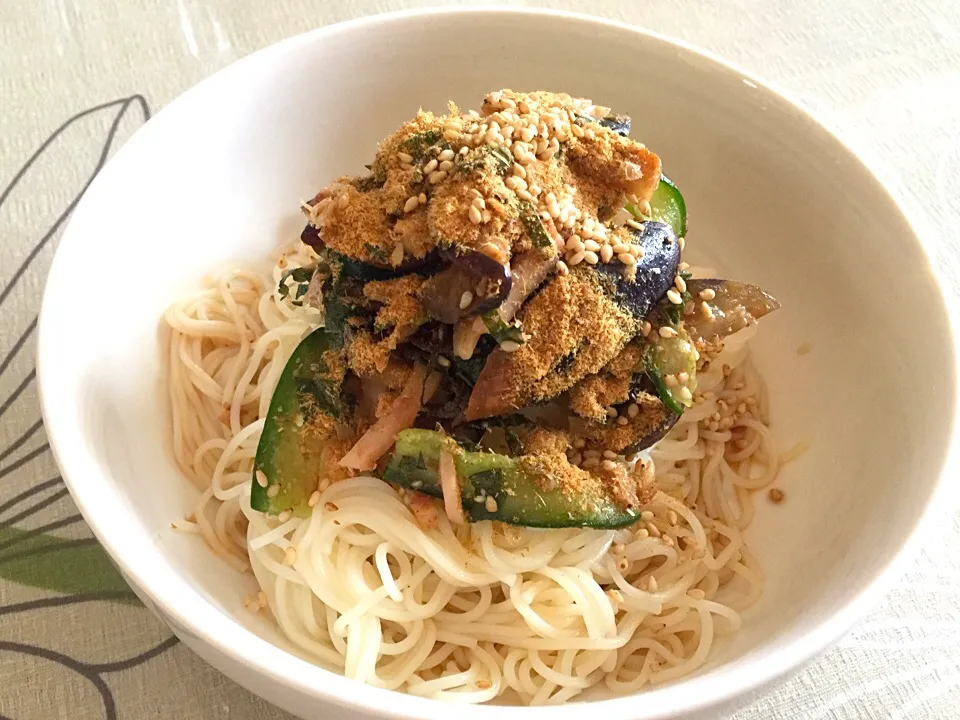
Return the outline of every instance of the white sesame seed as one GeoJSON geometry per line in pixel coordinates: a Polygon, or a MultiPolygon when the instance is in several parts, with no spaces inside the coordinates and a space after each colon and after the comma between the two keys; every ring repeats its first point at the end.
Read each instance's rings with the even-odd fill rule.
{"type": "Polygon", "coordinates": [[[482,213],[479,207],[475,205],[471,205],[469,208],[468,213],[469,220],[474,224],[479,225],[482,221],[482,213]]]}
{"type": "Polygon", "coordinates": [[[470,149],[469,146],[463,145],[460,149],[458,154],[461,155],[467,155],[470,149]]]}
{"type": "Polygon", "coordinates": [[[584,254],[584,258],[587,263],[593,265],[595,265],[600,261],[596,253],[592,251],[586,251],[584,254]]]}
{"type": "Polygon", "coordinates": [[[572,267],[577,265],[584,260],[585,252],[581,251],[567,258],[567,264],[572,267]]]}
{"type": "Polygon", "coordinates": [[[619,254],[626,253],[630,253],[630,245],[623,243],[618,243],[613,246],[613,252],[619,254]]]}
{"type": "Polygon", "coordinates": [[[486,209],[485,208],[482,212],[482,219],[483,223],[487,223],[490,222],[492,216],[491,215],[490,211],[486,209]]]}
{"type": "Polygon", "coordinates": [[[418,196],[419,203],[422,205],[426,205],[427,203],[427,197],[425,193],[421,192],[418,196]]]}
{"type": "Polygon", "coordinates": [[[473,301],[473,293],[470,291],[465,291],[461,296],[459,303],[460,309],[466,309],[473,301]]]}
{"type": "Polygon", "coordinates": [[[704,300],[711,300],[716,297],[716,293],[714,289],[710,288],[706,288],[700,292],[699,297],[704,300]]]}
{"type": "Polygon", "coordinates": [[[692,393],[688,387],[684,386],[679,389],[678,392],[680,399],[686,403],[692,402],[692,393]]]}
{"type": "Polygon", "coordinates": [[[714,319],[714,314],[711,307],[704,300],[701,304],[701,310],[704,316],[709,319],[714,319]]]}
{"type": "Polygon", "coordinates": [[[632,266],[636,265],[636,258],[632,254],[628,253],[621,253],[617,255],[618,260],[625,265],[632,266]]]}
{"type": "Polygon", "coordinates": [[[604,460],[601,464],[601,468],[608,471],[612,471],[617,468],[617,464],[612,460],[604,460]]]}
{"type": "Polygon", "coordinates": [[[604,450],[601,454],[603,458],[608,459],[616,459],[617,456],[616,453],[610,450],[604,450]]]}
{"type": "Polygon", "coordinates": [[[435,159],[431,159],[423,168],[423,174],[428,175],[436,169],[438,165],[438,161],[435,159]]]}
{"type": "Polygon", "coordinates": [[[605,244],[600,247],[600,258],[602,262],[607,263],[611,261],[613,254],[613,250],[609,244],[605,244]]]}
{"type": "Polygon", "coordinates": [[[449,161],[454,159],[455,155],[454,151],[448,148],[443,150],[438,156],[439,161],[449,161]]]}
{"type": "Polygon", "coordinates": [[[681,293],[686,291],[686,282],[680,275],[676,275],[674,283],[676,287],[681,293]]]}
{"type": "Polygon", "coordinates": [[[258,468],[255,473],[256,480],[258,484],[262,487],[267,487],[268,483],[268,479],[263,471],[258,468]]]}
{"type": "Polygon", "coordinates": [[[572,235],[566,240],[565,245],[566,249],[575,253],[584,251],[587,249],[584,244],[577,235],[572,235]]]}
{"type": "Polygon", "coordinates": [[[445,160],[439,163],[439,170],[447,171],[451,170],[454,166],[453,162],[449,160],[445,160]]]}
{"type": "Polygon", "coordinates": [[[497,511],[498,507],[498,503],[494,497],[488,495],[484,501],[484,505],[487,512],[493,513],[497,511]]]}
{"type": "Polygon", "coordinates": [[[527,190],[525,189],[517,189],[516,193],[518,197],[529,202],[533,202],[534,198],[532,194],[527,190]]]}
{"type": "Polygon", "coordinates": [[[586,250],[594,252],[598,252],[600,249],[600,244],[593,240],[584,240],[584,246],[586,250]]]}
{"type": "Polygon", "coordinates": [[[440,182],[447,177],[447,171],[439,170],[431,173],[430,174],[428,179],[430,184],[436,184],[440,182]]]}
{"type": "Polygon", "coordinates": [[[660,336],[664,338],[672,338],[677,336],[677,332],[672,327],[666,326],[661,326],[658,331],[660,336]]]}
{"type": "Polygon", "coordinates": [[[541,187],[538,184],[534,183],[527,186],[530,193],[536,196],[540,195],[542,191],[541,187]]]}
{"type": "Polygon", "coordinates": [[[398,152],[397,156],[399,160],[403,163],[410,164],[413,162],[413,158],[411,155],[404,152],[398,152]]]}
{"type": "Polygon", "coordinates": [[[629,421],[628,418],[622,416],[617,418],[616,422],[618,426],[623,426],[627,425],[629,421]]]}
{"type": "Polygon", "coordinates": [[[500,348],[505,352],[510,353],[514,352],[520,348],[520,344],[514,341],[510,340],[506,340],[500,344],[500,348]]]}
{"type": "Polygon", "coordinates": [[[410,196],[406,201],[404,205],[403,209],[405,213],[409,213],[416,209],[419,205],[419,198],[416,196],[410,196]]]}
{"type": "Polygon", "coordinates": [[[482,210],[486,207],[484,198],[480,195],[476,195],[472,201],[472,205],[476,206],[478,209],[482,210]]]}
{"type": "Polygon", "coordinates": [[[681,251],[683,251],[685,247],[685,237],[682,236],[678,238],[678,243],[681,251]]]}
{"type": "Polygon", "coordinates": [[[522,165],[518,163],[514,163],[512,167],[512,172],[514,176],[516,176],[526,179],[527,175],[526,169],[522,165]]]}
{"type": "Polygon", "coordinates": [[[270,499],[276,497],[279,493],[280,489],[280,485],[271,485],[267,490],[267,495],[270,499]]]}
{"type": "Polygon", "coordinates": [[[635,418],[639,413],[639,407],[636,403],[631,403],[627,409],[627,413],[629,418],[635,418]]]}
{"type": "Polygon", "coordinates": [[[670,302],[675,305],[682,305],[683,301],[681,296],[675,289],[671,288],[672,289],[667,290],[666,295],[670,302]]]}

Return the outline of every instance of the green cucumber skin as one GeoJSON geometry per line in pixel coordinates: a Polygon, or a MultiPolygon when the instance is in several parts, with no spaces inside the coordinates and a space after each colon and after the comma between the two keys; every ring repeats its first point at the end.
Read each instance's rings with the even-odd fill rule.
{"type": "MultiPolygon", "coordinates": [[[[609,498],[594,498],[592,503],[572,501],[559,490],[546,490],[513,458],[490,452],[468,452],[463,450],[454,453],[464,511],[469,521],[496,520],[514,525],[542,528],[586,527],[612,529],[634,524],[639,518],[639,512],[621,509],[609,498]],[[496,510],[488,511],[483,498],[491,495],[497,502],[496,510]]],[[[414,429],[402,431],[397,438],[393,456],[384,473],[384,481],[440,498],[442,493],[436,468],[441,450],[445,448],[457,450],[455,441],[440,432],[414,429]]]]}
{"type": "Polygon", "coordinates": [[[685,236],[687,227],[687,213],[684,198],[677,186],[665,175],[661,175],[660,181],[650,201],[652,215],[651,219],[668,224],[672,227],[678,238],[685,236]]]}
{"type": "Polygon", "coordinates": [[[319,376],[326,368],[322,356],[332,347],[329,335],[324,328],[318,328],[305,337],[299,344],[283,369],[274,392],[258,445],[254,467],[254,479],[251,490],[251,505],[255,510],[275,514],[288,510],[301,517],[310,514],[306,503],[317,485],[318,475],[321,469],[322,437],[304,432],[318,412],[342,420],[347,409],[335,402],[340,399],[339,386],[319,376]],[[267,487],[261,486],[256,479],[258,469],[267,477],[267,487]],[[268,494],[268,488],[279,484],[280,490],[272,498],[268,494]]]}

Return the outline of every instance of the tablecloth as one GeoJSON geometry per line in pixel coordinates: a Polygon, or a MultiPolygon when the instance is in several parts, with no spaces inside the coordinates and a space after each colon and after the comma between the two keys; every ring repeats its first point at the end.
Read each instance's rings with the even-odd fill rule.
{"type": "MultiPolygon", "coordinates": [[[[8,0],[0,5],[0,530],[0,717],[22,720],[98,718],[275,719],[289,717],[232,683],[191,653],[135,599],[91,535],[71,501],[49,451],[39,412],[34,366],[35,324],[46,273],[63,227],[80,194],[106,160],[155,111],[191,85],[226,64],[276,40],[331,22],[371,13],[441,3],[406,0],[351,0],[344,2],[225,0],[8,0]]],[[[784,87],[812,109],[865,158],[916,217],[954,287],[960,269],[960,4],[952,0],[717,0],[553,1],[535,3],[546,7],[589,12],[652,28],[705,47],[784,87]]],[[[725,720],[897,718],[960,718],[960,528],[957,512],[946,508],[927,530],[923,548],[885,600],[836,647],[800,673],[725,720]]]]}

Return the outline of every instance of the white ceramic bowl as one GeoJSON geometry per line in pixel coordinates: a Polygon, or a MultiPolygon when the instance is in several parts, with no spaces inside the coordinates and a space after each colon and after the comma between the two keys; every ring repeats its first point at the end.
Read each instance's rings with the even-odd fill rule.
{"type": "MultiPolygon", "coordinates": [[[[74,214],[51,269],[39,330],[39,372],[47,432],[63,474],[83,515],[138,592],[195,652],[253,691],[302,717],[447,718],[454,709],[444,704],[367,687],[320,669],[294,656],[272,627],[242,610],[241,596],[252,589],[252,578],[232,571],[193,537],[172,532],[169,523],[193,505],[194,490],[178,473],[170,454],[158,327],[164,308],[227,258],[259,259],[301,230],[298,202],[341,173],[356,172],[372,157],[377,141],[420,107],[440,110],[449,98],[473,108],[487,91],[501,87],[563,89],[632,115],[635,135],[659,153],[686,196],[692,222],[688,245],[692,255],[730,275],[760,283],[782,300],[783,309],[763,324],[754,349],[771,388],[775,429],[784,446],[808,439],[811,449],[782,473],[787,502],[777,507],[762,500],[748,538],[767,571],[767,590],[736,636],[718,647],[707,668],[692,678],[633,697],[605,700],[590,710],[605,718],[665,718],[730,703],[813,657],[849,627],[894,573],[890,566],[920,525],[949,466],[955,468],[956,362],[949,315],[928,257],[910,224],[878,182],[839,140],[785,98],[716,59],[657,36],[613,23],[558,13],[462,9],[379,16],[325,28],[288,40],[234,64],[180,97],[136,134],[94,182],[74,214]]],[[[517,711],[523,720],[573,720],[584,708],[574,705],[517,711]]],[[[462,720],[492,720],[495,707],[456,708],[462,720]]]]}

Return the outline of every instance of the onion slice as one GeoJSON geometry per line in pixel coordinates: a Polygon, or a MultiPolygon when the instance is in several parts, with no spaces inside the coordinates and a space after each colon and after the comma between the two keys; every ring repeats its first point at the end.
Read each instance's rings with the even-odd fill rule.
{"type": "Polygon", "coordinates": [[[340,461],[342,467],[363,471],[375,469],[378,460],[392,447],[398,433],[412,426],[421,408],[426,369],[422,366],[418,366],[407,382],[401,394],[394,403],[389,412],[377,421],[354,445],[340,461]]]}
{"type": "Polygon", "coordinates": [[[445,510],[447,516],[451,522],[457,525],[465,525],[465,517],[462,505],[461,490],[459,481],[457,476],[454,458],[450,452],[444,450],[440,452],[439,465],[439,472],[445,510]]]}

